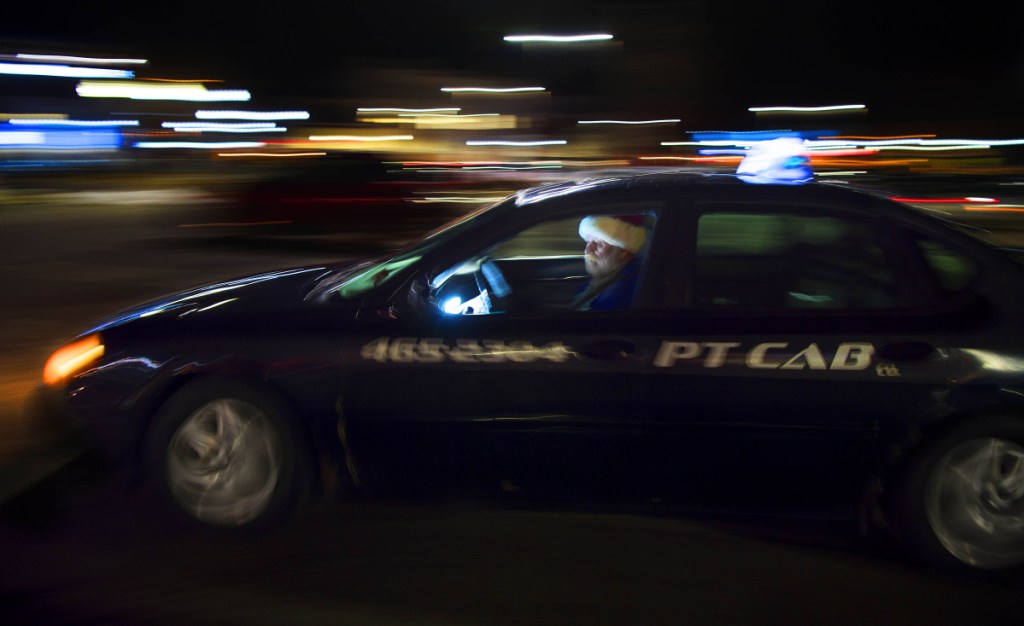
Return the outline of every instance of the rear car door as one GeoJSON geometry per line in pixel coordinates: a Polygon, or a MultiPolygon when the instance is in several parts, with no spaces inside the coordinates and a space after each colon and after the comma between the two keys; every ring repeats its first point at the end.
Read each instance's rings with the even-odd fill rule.
{"type": "MultiPolygon", "coordinates": [[[[985,308],[971,297],[941,301],[923,278],[929,271],[921,249],[901,228],[870,214],[839,206],[806,202],[794,200],[703,202],[695,206],[690,221],[691,254],[677,271],[690,277],[687,290],[666,296],[666,317],[673,320],[652,361],[652,427],[664,444],[657,454],[667,481],[688,494],[720,500],[849,503],[845,497],[860,492],[885,455],[881,445],[922,415],[935,414],[951,383],[972,366],[955,357],[958,345],[987,324],[985,308]]],[[[964,289],[976,272],[969,257],[945,249],[964,289]]]]}

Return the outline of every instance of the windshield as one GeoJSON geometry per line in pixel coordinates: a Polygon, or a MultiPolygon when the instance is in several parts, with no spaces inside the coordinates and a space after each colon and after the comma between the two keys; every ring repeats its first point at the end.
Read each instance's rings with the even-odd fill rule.
{"type": "Polygon", "coordinates": [[[423,238],[413,243],[393,256],[370,261],[346,269],[322,282],[315,293],[324,297],[335,295],[348,299],[360,296],[372,289],[388,282],[406,268],[420,260],[426,253],[451,236],[464,230],[481,216],[510,199],[505,199],[486,205],[457,218],[430,232],[423,238]]]}

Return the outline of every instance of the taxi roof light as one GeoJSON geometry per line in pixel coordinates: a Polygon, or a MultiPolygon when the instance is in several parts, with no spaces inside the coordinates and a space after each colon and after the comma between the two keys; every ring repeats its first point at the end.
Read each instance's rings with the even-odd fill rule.
{"type": "Polygon", "coordinates": [[[92,334],[70,343],[55,351],[46,362],[43,372],[43,382],[48,385],[54,385],[76,374],[101,357],[106,351],[99,334],[92,334]]]}
{"type": "Polygon", "coordinates": [[[737,168],[737,175],[746,182],[758,184],[779,184],[798,185],[813,181],[813,174],[803,141],[794,137],[781,137],[772,140],[759,142],[752,145],[737,168]]]}

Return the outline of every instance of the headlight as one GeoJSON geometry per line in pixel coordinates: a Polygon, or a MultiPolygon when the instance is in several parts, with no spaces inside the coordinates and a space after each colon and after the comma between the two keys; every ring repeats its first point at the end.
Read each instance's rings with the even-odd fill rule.
{"type": "Polygon", "coordinates": [[[46,385],[55,385],[76,374],[98,359],[104,354],[105,349],[100,334],[92,334],[75,341],[55,351],[46,362],[43,372],[43,380],[46,385]]]}

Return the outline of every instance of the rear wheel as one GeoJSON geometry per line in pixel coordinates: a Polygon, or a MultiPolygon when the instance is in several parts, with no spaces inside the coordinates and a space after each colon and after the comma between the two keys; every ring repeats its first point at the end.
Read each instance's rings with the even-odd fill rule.
{"type": "Polygon", "coordinates": [[[189,384],[169,399],[157,414],[148,442],[150,474],[165,501],[186,519],[207,526],[225,528],[263,527],[279,522],[293,509],[304,489],[304,455],[295,435],[285,407],[275,396],[258,387],[236,381],[207,379],[189,384]]]}
{"type": "Polygon", "coordinates": [[[899,486],[895,504],[897,529],[903,540],[918,556],[935,565],[988,570],[1005,569],[1024,565],[1024,419],[1000,416],[983,418],[964,423],[931,443],[913,461],[899,486]]]}

